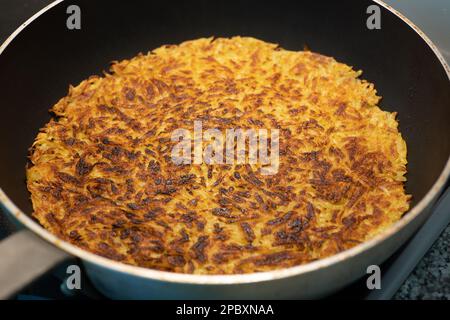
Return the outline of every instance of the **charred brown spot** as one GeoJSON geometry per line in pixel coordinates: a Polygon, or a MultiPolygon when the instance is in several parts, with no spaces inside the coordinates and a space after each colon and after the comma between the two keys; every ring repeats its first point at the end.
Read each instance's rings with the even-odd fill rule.
{"type": "Polygon", "coordinates": [[[293,213],[291,210],[290,212],[288,212],[282,216],[268,221],[267,224],[267,225],[272,226],[279,225],[285,223],[292,217],[293,213]]]}
{"type": "Polygon", "coordinates": [[[134,89],[130,89],[130,88],[126,90],[126,94],[125,95],[127,100],[131,101],[135,99],[135,97],[136,93],[134,89]]]}
{"type": "Polygon", "coordinates": [[[245,234],[245,236],[248,242],[251,243],[255,240],[256,237],[249,223],[246,222],[242,222],[241,225],[241,227],[245,234]]]}
{"type": "Polygon", "coordinates": [[[170,264],[177,267],[181,267],[185,265],[186,263],[186,261],[184,257],[180,255],[177,255],[173,256],[169,256],[167,259],[169,263],[170,264]]]}
{"type": "Polygon", "coordinates": [[[192,249],[194,253],[194,258],[200,262],[204,263],[207,259],[207,257],[205,253],[205,250],[209,243],[209,236],[200,236],[197,241],[192,247],[192,249]]]}
{"type": "Polygon", "coordinates": [[[82,176],[84,176],[88,174],[92,169],[92,167],[82,158],[80,158],[76,165],[76,171],[77,175],[82,176]]]}
{"type": "Polygon", "coordinates": [[[230,209],[229,208],[219,207],[220,208],[216,208],[212,209],[212,213],[217,216],[227,218],[233,218],[234,216],[232,214],[230,209]]]}
{"type": "Polygon", "coordinates": [[[255,265],[259,266],[272,265],[276,265],[282,262],[293,258],[292,254],[289,252],[279,252],[271,254],[263,255],[257,259],[256,258],[255,265]]]}

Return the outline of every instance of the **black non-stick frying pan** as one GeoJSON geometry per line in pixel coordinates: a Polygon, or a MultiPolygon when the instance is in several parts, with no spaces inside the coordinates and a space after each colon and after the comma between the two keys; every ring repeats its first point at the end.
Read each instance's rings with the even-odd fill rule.
{"type": "MultiPolygon", "coordinates": [[[[448,67],[432,43],[413,25],[380,1],[294,1],[288,0],[266,1],[120,1],[86,1],[56,2],[27,23],[25,28],[9,39],[0,49],[0,102],[3,122],[0,128],[0,184],[4,193],[0,193],[0,199],[7,212],[26,227],[26,231],[0,246],[0,250],[13,245],[31,251],[48,254],[48,259],[33,259],[33,254],[29,252],[30,263],[14,277],[0,274],[0,281],[9,282],[9,292],[30,279],[23,274],[35,275],[70,254],[81,258],[92,281],[105,295],[116,298],[184,297],[197,298],[253,298],[316,297],[334,291],[362,275],[368,265],[380,263],[397,249],[427,218],[431,204],[441,193],[450,171],[449,159],[450,151],[450,92],[448,67]],[[166,44],[176,44],[186,40],[209,36],[230,37],[235,35],[250,36],[279,44],[286,49],[301,50],[306,46],[311,50],[334,58],[364,71],[363,77],[374,84],[382,98],[381,109],[398,112],[401,132],[408,145],[408,173],[407,192],[413,195],[412,208],[401,221],[375,239],[332,257],[305,265],[271,272],[228,276],[200,276],[176,274],[123,265],[83,251],[57,239],[45,231],[29,218],[32,209],[25,183],[25,167],[28,149],[38,131],[50,118],[48,109],[67,93],[68,84],[76,84],[93,74],[101,74],[113,60],[121,60],[166,44]],[[69,30],[66,24],[68,6],[75,4],[81,8],[81,30],[69,30]],[[367,10],[372,4],[380,8],[381,29],[369,29],[366,23],[369,16],[367,10]]],[[[21,250],[9,250],[9,270],[13,270],[17,262],[27,258],[21,250]]]]}

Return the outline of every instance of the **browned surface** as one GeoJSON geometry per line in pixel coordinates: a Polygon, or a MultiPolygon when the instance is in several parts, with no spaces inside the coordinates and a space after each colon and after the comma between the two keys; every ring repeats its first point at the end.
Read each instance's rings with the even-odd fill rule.
{"type": "Polygon", "coordinates": [[[32,167],[28,169],[28,187],[32,195],[35,217],[50,231],[87,250],[129,264],[169,271],[208,274],[253,272],[288,267],[328,256],[353,246],[375,235],[400,218],[408,208],[408,198],[403,189],[406,160],[406,146],[397,129],[395,114],[382,111],[376,106],[379,100],[372,84],[358,79],[360,73],[330,58],[308,52],[290,52],[251,38],[230,39],[203,39],[157,49],[152,53],[114,64],[111,73],[102,78],[92,77],[74,88],[52,110],[57,116],[39,134],[31,151],[32,167]],[[280,130],[280,167],[277,175],[261,176],[258,165],[175,165],[171,160],[171,133],[178,128],[193,130],[193,120],[202,120],[204,128],[276,128],[280,130]]]}

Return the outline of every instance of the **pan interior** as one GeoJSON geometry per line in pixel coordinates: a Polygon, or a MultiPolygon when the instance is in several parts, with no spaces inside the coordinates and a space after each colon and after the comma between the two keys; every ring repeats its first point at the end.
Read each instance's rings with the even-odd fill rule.
{"type": "Polygon", "coordinates": [[[289,50],[301,50],[306,46],[316,52],[333,57],[339,61],[365,71],[362,77],[375,84],[382,99],[381,108],[390,111],[397,111],[401,132],[408,145],[408,175],[407,192],[413,195],[413,205],[420,201],[436,180],[444,167],[450,153],[450,126],[448,126],[450,93],[448,77],[434,53],[415,31],[390,12],[382,9],[382,25],[380,30],[368,30],[366,25],[368,1],[356,1],[342,5],[338,3],[302,3],[285,0],[263,4],[256,1],[237,2],[204,0],[185,2],[180,4],[139,2],[132,6],[126,4],[109,6],[93,1],[77,1],[82,11],[82,30],[68,30],[66,26],[66,6],[63,2],[43,15],[17,36],[0,57],[0,87],[3,122],[0,128],[0,147],[2,151],[0,170],[0,185],[12,200],[26,213],[31,213],[31,205],[25,183],[25,170],[27,151],[38,131],[51,118],[47,110],[67,93],[68,85],[78,83],[89,76],[107,70],[110,61],[124,59],[166,44],[179,43],[189,39],[211,36],[230,37],[235,35],[250,36],[277,43],[289,50]]]}

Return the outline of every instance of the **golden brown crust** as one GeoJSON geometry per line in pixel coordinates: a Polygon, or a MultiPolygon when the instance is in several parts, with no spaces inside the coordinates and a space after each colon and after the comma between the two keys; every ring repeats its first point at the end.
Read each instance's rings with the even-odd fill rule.
{"type": "Polygon", "coordinates": [[[252,38],[235,37],[231,39],[200,39],[175,46],[164,46],[146,55],[116,63],[104,77],[93,77],[70,89],[68,96],[60,100],[52,109],[56,116],[39,133],[31,150],[31,166],[27,171],[27,184],[32,196],[34,215],[48,230],[84,249],[121,262],[168,271],[204,274],[225,274],[264,271],[301,264],[337,253],[372,237],[400,218],[408,209],[408,199],[403,187],[406,162],[406,145],[398,131],[394,113],[382,112],[377,106],[379,99],[372,84],[357,78],[362,74],[330,58],[310,52],[291,52],[252,38]],[[170,159],[172,146],[171,133],[178,128],[193,129],[193,120],[202,120],[204,128],[278,128],[280,132],[280,166],[277,175],[265,176],[260,174],[258,165],[175,165],[170,159]]]}

